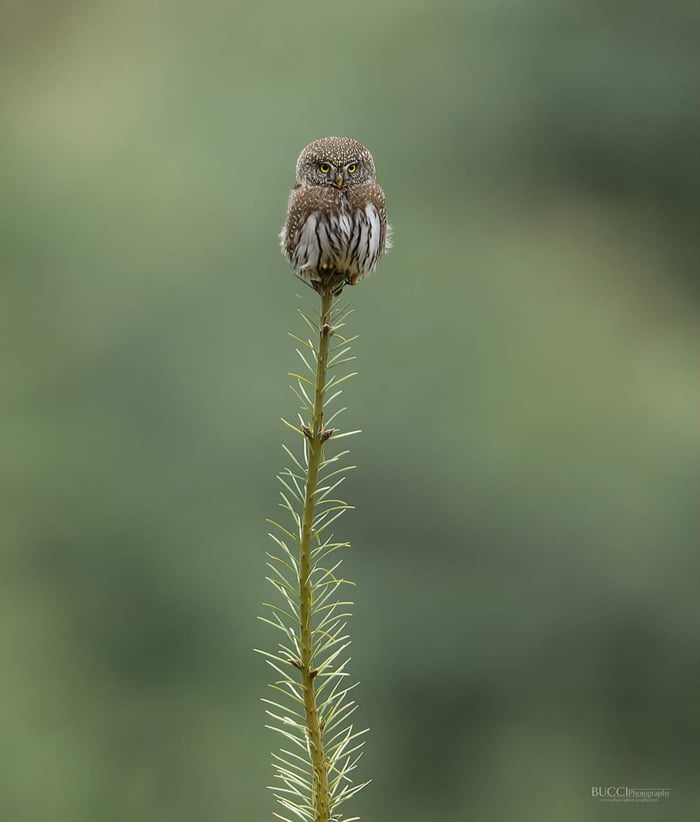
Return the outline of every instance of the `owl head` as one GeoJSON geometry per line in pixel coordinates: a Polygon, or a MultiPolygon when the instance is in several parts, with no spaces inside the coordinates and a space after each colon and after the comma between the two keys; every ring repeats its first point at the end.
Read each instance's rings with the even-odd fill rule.
{"type": "Polygon", "coordinates": [[[375,168],[372,156],[366,147],[356,140],[343,137],[326,137],[311,142],[302,151],[297,161],[296,170],[296,181],[298,185],[315,186],[334,186],[338,188],[369,182],[375,182],[375,168]]]}

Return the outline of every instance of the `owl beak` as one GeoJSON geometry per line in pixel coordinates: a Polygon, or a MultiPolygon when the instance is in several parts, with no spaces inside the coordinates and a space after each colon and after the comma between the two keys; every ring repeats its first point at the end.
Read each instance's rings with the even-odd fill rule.
{"type": "Polygon", "coordinates": [[[344,179],[342,173],[337,173],[335,181],[336,185],[338,188],[342,188],[343,186],[344,179]]]}

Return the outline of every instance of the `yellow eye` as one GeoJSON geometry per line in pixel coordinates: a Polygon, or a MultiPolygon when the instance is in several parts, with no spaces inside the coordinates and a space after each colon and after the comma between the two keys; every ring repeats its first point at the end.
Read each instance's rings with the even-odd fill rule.
{"type": "Polygon", "coordinates": [[[330,165],[326,163],[322,163],[319,167],[321,172],[324,174],[326,174],[330,172],[330,165]]]}
{"type": "Polygon", "coordinates": [[[356,164],[349,164],[346,169],[348,173],[352,174],[356,172],[357,168],[356,164]]]}

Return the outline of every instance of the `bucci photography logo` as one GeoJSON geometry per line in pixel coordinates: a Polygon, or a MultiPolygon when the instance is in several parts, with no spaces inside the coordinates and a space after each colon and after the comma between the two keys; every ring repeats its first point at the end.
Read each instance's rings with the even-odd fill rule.
{"type": "Polygon", "coordinates": [[[666,799],[670,797],[670,789],[664,788],[631,788],[627,786],[596,786],[591,788],[591,796],[605,802],[657,802],[661,799],[666,799]]]}

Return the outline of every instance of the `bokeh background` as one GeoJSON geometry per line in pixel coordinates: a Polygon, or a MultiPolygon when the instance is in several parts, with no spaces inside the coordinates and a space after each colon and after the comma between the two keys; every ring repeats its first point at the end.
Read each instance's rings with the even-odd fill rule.
{"type": "Polygon", "coordinates": [[[354,543],[344,570],[357,581],[352,671],[361,681],[359,722],[372,727],[361,776],[375,781],[348,809],[366,820],[565,820],[698,818],[697,555],[698,425],[697,284],[698,7],[692,0],[617,2],[362,0],[356,3],[29,1],[4,3],[0,51],[2,201],[1,381],[0,818],[9,822],[232,822],[272,819],[269,754],[278,742],[262,725],[267,668],[251,650],[276,640],[257,619],[264,598],[265,516],[275,516],[282,441],[294,444],[278,418],[295,414],[286,374],[296,363],[288,332],[302,329],[295,311],[304,288],[291,274],[276,245],[297,154],[309,140],[332,133],[357,137],[373,150],[395,232],[395,248],[374,276],[352,292],[359,376],[347,385],[348,424],[364,431],[355,441],[347,498],[357,507],[341,530],[354,543]],[[671,798],[657,805],[609,806],[590,797],[598,785],[671,788],[671,798]]]}

